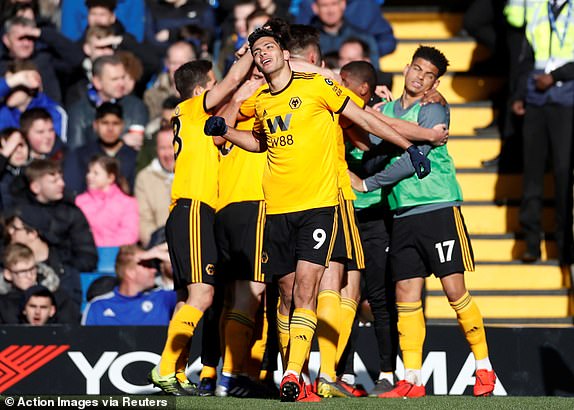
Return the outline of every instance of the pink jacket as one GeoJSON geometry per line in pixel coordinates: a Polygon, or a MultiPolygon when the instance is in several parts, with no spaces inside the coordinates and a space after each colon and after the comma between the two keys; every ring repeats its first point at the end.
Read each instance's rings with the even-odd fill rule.
{"type": "Polygon", "coordinates": [[[139,233],[139,217],[138,204],[136,198],[123,193],[118,186],[115,184],[106,191],[94,190],[89,190],[77,196],[75,201],[86,217],[91,228],[94,238],[97,247],[119,246],[130,244],[134,244],[138,241],[139,233]]]}

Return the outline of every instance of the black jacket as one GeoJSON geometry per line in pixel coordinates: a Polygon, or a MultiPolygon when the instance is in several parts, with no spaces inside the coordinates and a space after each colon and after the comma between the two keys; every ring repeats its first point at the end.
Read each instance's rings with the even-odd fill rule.
{"type": "MultiPolygon", "coordinates": [[[[27,323],[22,314],[22,305],[24,294],[23,290],[12,288],[6,295],[0,295],[0,324],[25,324],[27,323]]],[[[56,300],[56,315],[48,321],[48,324],[79,324],[80,320],[80,310],[79,305],[72,300],[67,293],[61,290],[57,290],[53,293],[56,300]]]]}

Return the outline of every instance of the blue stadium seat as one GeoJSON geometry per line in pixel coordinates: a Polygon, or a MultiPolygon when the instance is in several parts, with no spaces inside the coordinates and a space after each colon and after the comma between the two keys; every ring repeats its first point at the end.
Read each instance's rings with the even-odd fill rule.
{"type": "Polygon", "coordinates": [[[80,274],[81,284],[82,296],[82,300],[81,311],[83,312],[85,306],[87,302],[87,292],[91,284],[97,279],[104,276],[115,276],[114,272],[83,272],[80,274]]]}
{"type": "Polygon", "coordinates": [[[103,272],[108,273],[115,274],[115,263],[116,257],[119,251],[119,247],[97,247],[98,255],[98,261],[97,272],[103,272]]]}

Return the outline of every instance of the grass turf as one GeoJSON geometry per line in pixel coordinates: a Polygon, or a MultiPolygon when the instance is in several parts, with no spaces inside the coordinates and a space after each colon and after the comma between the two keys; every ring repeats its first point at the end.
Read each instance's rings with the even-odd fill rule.
{"type": "Polygon", "coordinates": [[[177,409],[222,409],[245,410],[261,409],[302,408],[355,410],[376,409],[396,409],[400,408],[417,409],[462,409],[466,410],[477,409],[542,409],[546,410],[561,409],[574,409],[574,398],[556,397],[499,397],[477,398],[466,396],[430,396],[425,398],[415,399],[386,399],[370,398],[348,399],[324,399],[319,403],[282,403],[278,400],[246,399],[231,398],[199,397],[177,397],[176,402],[177,409]]]}

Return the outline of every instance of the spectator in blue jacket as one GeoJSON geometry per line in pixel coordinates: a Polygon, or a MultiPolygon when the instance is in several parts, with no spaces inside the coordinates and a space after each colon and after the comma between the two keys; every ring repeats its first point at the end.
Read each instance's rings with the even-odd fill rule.
{"type": "Polygon", "coordinates": [[[4,33],[2,37],[3,46],[0,51],[0,75],[4,75],[8,70],[9,65],[15,61],[32,60],[41,76],[45,93],[56,102],[61,102],[61,92],[59,78],[69,75],[82,63],[83,55],[80,47],[65,37],[56,29],[50,26],[37,27],[36,21],[20,16],[16,16],[4,22],[4,33]]]}
{"type": "Polygon", "coordinates": [[[146,258],[146,253],[140,248],[134,245],[127,245],[120,248],[116,260],[116,273],[120,282],[111,292],[104,294],[93,299],[87,304],[81,321],[82,325],[110,326],[114,325],[163,326],[168,325],[176,304],[176,292],[155,288],[155,280],[156,270],[154,261],[146,258]]]}
{"type": "Polygon", "coordinates": [[[76,41],[82,37],[91,19],[94,25],[101,25],[106,26],[109,19],[111,24],[119,20],[129,33],[133,35],[139,42],[143,41],[144,36],[145,0],[89,0],[85,1],[79,0],[62,0],[61,12],[62,14],[61,32],[70,39],[76,41]],[[92,16],[89,17],[88,9],[92,9],[91,12],[92,16]]]}
{"type": "Polygon", "coordinates": [[[371,53],[370,58],[373,65],[377,68],[379,67],[379,55],[377,45],[373,36],[360,29],[356,28],[347,21],[344,16],[346,5],[345,0],[315,0],[312,6],[316,17],[311,24],[320,30],[320,44],[322,52],[325,54],[338,51],[344,41],[350,37],[358,38],[367,43],[371,53]]]}
{"type": "Polygon", "coordinates": [[[35,108],[41,108],[47,111],[52,119],[55,133],[64,141],[66,140],[67,130],[67,115],[64,109],[42,91],[43,87],[41,76],[32,62],[28,61],[15,61],[9,65],[6,75],[0,79],[0,98],[3,102],[0,105],[0,129],[10,127],[19,127],[20,119],[21,114],[27,110],[35,108]]]}
{"type": "MultiPolygon", "coordinates": [[[[347,22],[355,28],[364,33],[374,37],[378,54],[381,57],[391,53],[395,50],[397,42],[390,24],[384,17],[381,11],[382,0],[346,0],[346,7],[344,13],[344,17],[347,22]]],[[[309,24],[314,18],[313,3],[317,3],[317,0],[299,0],[295,22],[301,24],[309,24]]],[[[345,0],[329,0],[330,3],[345,3],[345,0]]]]}

